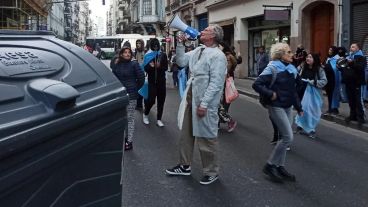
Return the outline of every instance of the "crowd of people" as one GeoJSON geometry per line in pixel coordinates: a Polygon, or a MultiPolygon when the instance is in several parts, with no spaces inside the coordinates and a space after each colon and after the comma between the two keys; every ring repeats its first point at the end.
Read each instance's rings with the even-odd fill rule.
{"type": "MultiPolygon", "coordinates": [[[[197,142],[203,166],[203,177],[199,182],[204,185],[212,183],[218,179],[219,170],[217,149],[218,145],[218,132],[221,123],[227,123],[227,132],[232,132],[238,124],[229,113],[230,104],[227,100],[225,91],[227,79],[233,79],[236,66],[242,62],[241,56],[236,54],[233,49],[223,41],[223,29],[217,25],[211,25],[201,32],[200,40],[201,44],[196,48],[192,45],[188,47],[183,46],[186,39],[186,35],[179,35],[177,47],[170,49],[168,55],[162,50],[158,39],[151,39],[146,49],[142,40],[136,40],[136,49],[134,53],[129,45],[124,45],[112,60],[110,66],[116,76],[127,89],[130,101],[127,110],[128,124],[124,149],[129,150],[133,149],[134,120],[135,110],[142,111],[142,120],[145,125],[150,124],[149,115],[151,109],[157,100],[156,126],[164,127],[163,116],[166,93],[166,73],[169,69],[172,73],[174,87],[180,88],[181,101],[178,114],[178,124],[180,131],[178,161],[174,167],[166,169],[166,174],[176,176],[187,176],[191,174],[191,167],[195,140],[197,142]],[[146,83],[148,84],[145,96],[141,91],[146,83]]],[[[363,100],[368,100],[367,83],[367,61],[358,44],[353,42],[348,55],[345,48],[332,46],[328,52],[328,58],[322,62],[319,55],[305,50],[302,45],[298,45],[296,53],[292,52],[289,45],[285,43],[277,43],[272,46],[268,55],[265,47],[261,46],[256,57],[256,63],[258,76],[253,85],[254,90],[267,100],[266,106],[274,131],[274,135],[271,144],[275,145],[262,171],[275,182],[296,181],[296,176],[287,171],[285,167],[287,152],[290,148],[295,133],[303,134],[311,138],[316,138],[316,129],[322,115],[323,94],[321,90],[325,90],[328,98],[328,110],[324,113],[339,114],[340,102],[349,102],[350,114],[346,119],[347,122],[356,121],[361,125],[366,122],[365,118],[363,100]],[[293,117],[292,109],[297,110],[297,115],[293,117]],[[292,125],[297,125],[294,131],[292,125]]]]}

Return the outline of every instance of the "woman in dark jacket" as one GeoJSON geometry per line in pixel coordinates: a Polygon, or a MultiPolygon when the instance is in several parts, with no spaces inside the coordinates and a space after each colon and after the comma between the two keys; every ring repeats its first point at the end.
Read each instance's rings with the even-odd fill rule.
{"type": "Polygon", "coordinates": [[[296,68],[291,64],[293,60],[293,55],[288,44],[284,43],[276,43],[271,48],[271,56],[272,60],[269,64],[256,80],[253,85],[253,89],[270,100],[270,104],[268,106],[268,111],[271,118],[276,125],[279,132],[280,138],[273,150],[266,164],[263,169],[263,172],[276,182],[282,182],[285,180],[295,182],[296,177],[285,170],[285,163],[287,147],[290,145],[293,139],[292,122],[292,105],[298,112],[301,116],[303,113],[300,101],[298,97],[296,88],[300,81],[296,68]],[[271,88],[268,88],[272,80],[273,74],[276,74],[276,78],[274,83],[271,88]]]}
{"type": "Polygon", "coordinates": [[[328,81],[325,87],[325,89],[328,99],[328,109],[327,113],[339,114],[337,113],[339,113],[338,109],[340,104],[340,91],[341,77],[340,73],[336,67],[336,63],[337,61],[340,57],[338,54],[338,48],[332,45],[329,49],[328,53],[328,57],[324,65],[324,70],[328,81]]]}
{"type": "Polygon", "coordinates": [[[168,69],[168,62],[167,55],[160,51],[160,47],[159,40],[156,38],[150,40],[150,50],[145,54],[144,58],[143,67],[148,77],[148,100],[145,100],[145,108],[143,116],[143,120],[144,124],[149,124],[148,116],[152,107],[155,103],[156,98],[157,96],[157,125],[161,127],[165,126],[161,120],[163,112],[164,104],[166,96],[166,72],[168,69]]]}
{"type": "Polygon", "coordinates": [[[137,102],[138,94],[138,90],[143,86],[144,82],[144,74],[138,63],[136,61],[132,61],[133,54],[131,48],[127,47],[123,47],[120,51],[115,63],[112,68],[112,70],[115,75],[120,81],[126,89],[129,95],[129,104],[127,108],[127,115],[128,123],[127,136],[125,140],[125,145],[124,150],[131,150],[133,147],[132,143],[133,139],[134,129],[135,113],[135,109],[137,102]]]}

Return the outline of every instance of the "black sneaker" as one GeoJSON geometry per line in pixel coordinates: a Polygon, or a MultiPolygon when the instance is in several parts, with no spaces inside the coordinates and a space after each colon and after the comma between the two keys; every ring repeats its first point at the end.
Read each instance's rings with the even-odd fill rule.
{"type": "Polygon", "coordinates": [[[308,135],[309,138],[316,139],[316,133],[313,131],[311,131],[308,135]]]}
{"type": "Polygon", "coordinates": [[[170,169],[166,169],[166,174],[171,175],[182,175],[187,176],[191,174],[191,167],[189,166],[185,167],[185,166],[179,164],[179,165],[176,166],[170,169]]]}
{"type": "Polygon", "coordinates": [[[205,185],[211,184],[212,183],[218,179],[218,175],[213,176],[209,176],[208,175],[204,176],[200,181],[200,184],[205,185]]]}
{"type": "Polygon", "coordinates": [[[270,178],[273,182],[282,183],[283,181],[282,177],[279,175],[277,169],[275,165],[272,165],[267,163],[264,167],[263,169],[263,173],[264,173],[270,177],[270,178]]]}
{"type": "Polygon", "coordinates": [[[299,126],[297,126],[296,131],[295,129],[294,134],[299,134],[303,132],[303,128],[299,126]]]}
{"type": "Polygon", "coordinates": [[[132,142],[126,141],[124,146],[124,150],[126,151],[131,150],[133,149],[133,145],[132,142]]]}
{"type": "Polygon", "coordinates": [[[296,178],[295,175],[293,175],[286,171],[286,170],[283,166],[279,166],[278,168],[277,166],[277,171],[280,176],[285,180],[293,182],[296,182],[296,178]]]}

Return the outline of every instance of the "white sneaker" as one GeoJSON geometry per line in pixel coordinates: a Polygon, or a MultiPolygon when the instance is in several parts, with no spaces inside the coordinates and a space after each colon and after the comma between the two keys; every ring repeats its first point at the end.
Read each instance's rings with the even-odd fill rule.
{"type": "Polygon", "coordinates": [[[147,125],[149,124],[149,122],[148,115],[145,115],[143,112],[143,123],[147,125]]]}
{"type": "Polygon", "coordinates": [[[162,121],[161,120],[157,120],[157,125],[160,127],[164,127],[164,125],[162,121]]]}

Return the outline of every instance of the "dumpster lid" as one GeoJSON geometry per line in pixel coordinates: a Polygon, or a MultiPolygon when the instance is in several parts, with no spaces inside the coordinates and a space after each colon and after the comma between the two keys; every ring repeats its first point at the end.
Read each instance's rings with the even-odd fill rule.
{"type": "Polygon", "coordinates": [[[55,36],[55,33],[51,31],[31,31],[15,30],[0,30],[0,35],[23,35],[21,36],[28,35],[48,35],[55,36]]]}

